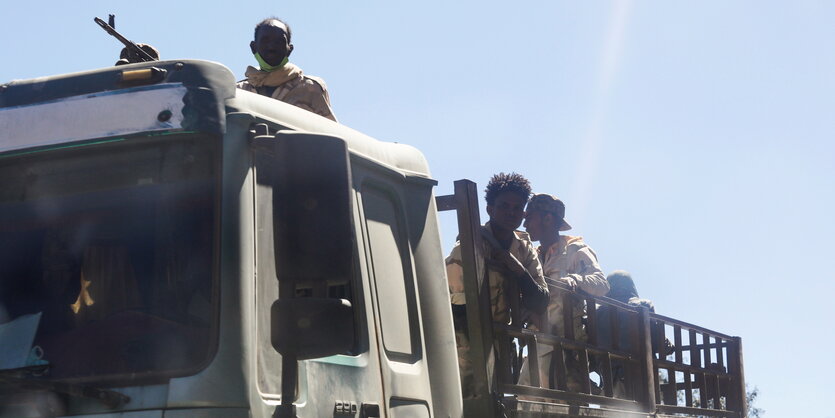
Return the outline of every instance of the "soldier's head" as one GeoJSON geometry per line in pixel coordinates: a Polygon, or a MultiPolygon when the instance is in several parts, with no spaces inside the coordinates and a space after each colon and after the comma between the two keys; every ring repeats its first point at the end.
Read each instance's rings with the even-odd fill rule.
{"type": "Polygon", "coordinates": [[[282,66],[293,50],[293,46],[291,40],[292,33],[289,25],[277,18],[273,17],[264,20],[257,24],[254,31],[254,40],[250,43],[251,51],[256,57],[263,70],[268,70],[282,66]]]}
{"type": "Polygon", "coordinates": [[[547,194],[535,194],[529,201],[525,215],[525,221],[524,225],[532,240],[539,241],[545,237],[549,237],[553,238],[559,235],[559,231],[565,231],[572,228],[564,219],[565,213],[565,206],[563,202],[555,196],[547,194]]]}
{"type": "Polygon", "coordinates": [[[628,272],[621,270],[617,270],[607,275],[607,280],[610,286],[610,289],[606,296],[624,303],[628,303],[631,299],[639,297],[636,287],[633,280],[628,272]]]}
{"type": "Polygon", "coordinates": [[[493,176],[488,183],[485,190],[485,197],[487,204],[487,211],[492,226],[511,231],[519,227],[524,217],[524,209],[532,190],[529,181],[521,175],[516,173],[500,173],[493,176]]]}
{"type": "MultiPolygon", "coordinates": [[[[120,59],[114,64],[117,66],[133,63],[137,63],[144,62],[146,58],[139,56],[141,55],[130,50],[125,46],[120,53],[120,59]]],[[[159,60],[159,51],[154,47],[148,44],[138,43],[137,46],[146,53],[156,60],[159,60]]]]}

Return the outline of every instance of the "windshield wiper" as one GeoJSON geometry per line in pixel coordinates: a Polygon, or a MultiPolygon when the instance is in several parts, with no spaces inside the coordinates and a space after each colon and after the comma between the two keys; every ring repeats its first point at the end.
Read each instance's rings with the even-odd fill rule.
{"type": "Polygon", "coordinates": [[[92,386],[45,379],[41,377],[48,369],[50,365],[38,365],[14,369],[0,370],[0,387],[10,385],[16,390],[25,389],[37,389],[66,394],[74,397],[96,399],[109,408],[114,409],[130,401],[130,397],[121,393],[107,389],[99,388],[92,386]]]}

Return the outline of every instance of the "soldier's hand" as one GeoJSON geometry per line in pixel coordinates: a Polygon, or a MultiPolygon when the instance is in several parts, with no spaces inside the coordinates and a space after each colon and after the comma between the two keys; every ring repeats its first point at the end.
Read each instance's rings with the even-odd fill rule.
{"type": "Polygon", "coordinates": [[[566,276],[558,279],[558,282],[570,288],[571,291],[576,291],[577,287],[577,281],[573,278],[570,276],[566,276]]]}
{"type": "Polygon", "coordinates": [[[631,306],[640,307],[644,307],[648,308],[651,312],[654,312],[654,306],[653,304],[650,300],[634,297],[628,300],[627,304],[631,306]]]}
{"type": "Polygon", "coordinates": [[[515,258],[507,251],[499,249],[493,248],[491,252],[491,258],[496,261],[500,263],[508,270],[512,273],[516,275],[522,275],[527,273],[527,271],[516,258],[515,258]]]}

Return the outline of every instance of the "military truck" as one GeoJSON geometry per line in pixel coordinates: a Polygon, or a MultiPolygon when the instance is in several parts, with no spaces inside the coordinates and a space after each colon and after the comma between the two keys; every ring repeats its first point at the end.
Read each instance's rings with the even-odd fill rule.
{"type": "Polygon", "coordinates": [[[740,339],[603,298],[572,294],[553,284],[552,295],[586,307],[587,338],[547,334],[523,327],[520,321],[500,325],[491,321],[478,233],[479,215],[475,183],[457,180],[450,195],[436,196],[437,185],[422,154],[411,146],[378,140],[304,110],[235,88],[233,74],[221,64],[192,60],[148,62],[2,84],[0,96],[0,417],[86,416],[95,417],[341,417],[661,416],[672,415],[744,417],[746,410],[740,339]],[[475,397],[463,399],[438,220],[440,210],[457,210],[467,295],[468,322],[475,376],[475,397]],[[526,367],[536,368],[536,342],[555,347],[549,381],[517,385],[522,356],[531,359],[526,367]],[[590,377],[580,391],[569,391],[564,383],[569,356],[590,377]],[[608,344],[600,340],[598,309],[606,305],[618,314],[606,316],[608,344]],[[675,348],[661,353],[652,336],[668,337],[675,348]]]}

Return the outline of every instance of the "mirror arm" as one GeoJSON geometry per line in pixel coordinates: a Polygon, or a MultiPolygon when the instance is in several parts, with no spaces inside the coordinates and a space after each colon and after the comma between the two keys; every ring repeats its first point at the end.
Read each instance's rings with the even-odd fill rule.
{"type": "Polygon", "coordinates": [[[296,385],[298,378],[298,362],[296,356],[282,355],[281,404],[274,410],[273,418],[296,418],[296,407],[294,403],[296,391],[296,385]]]}

